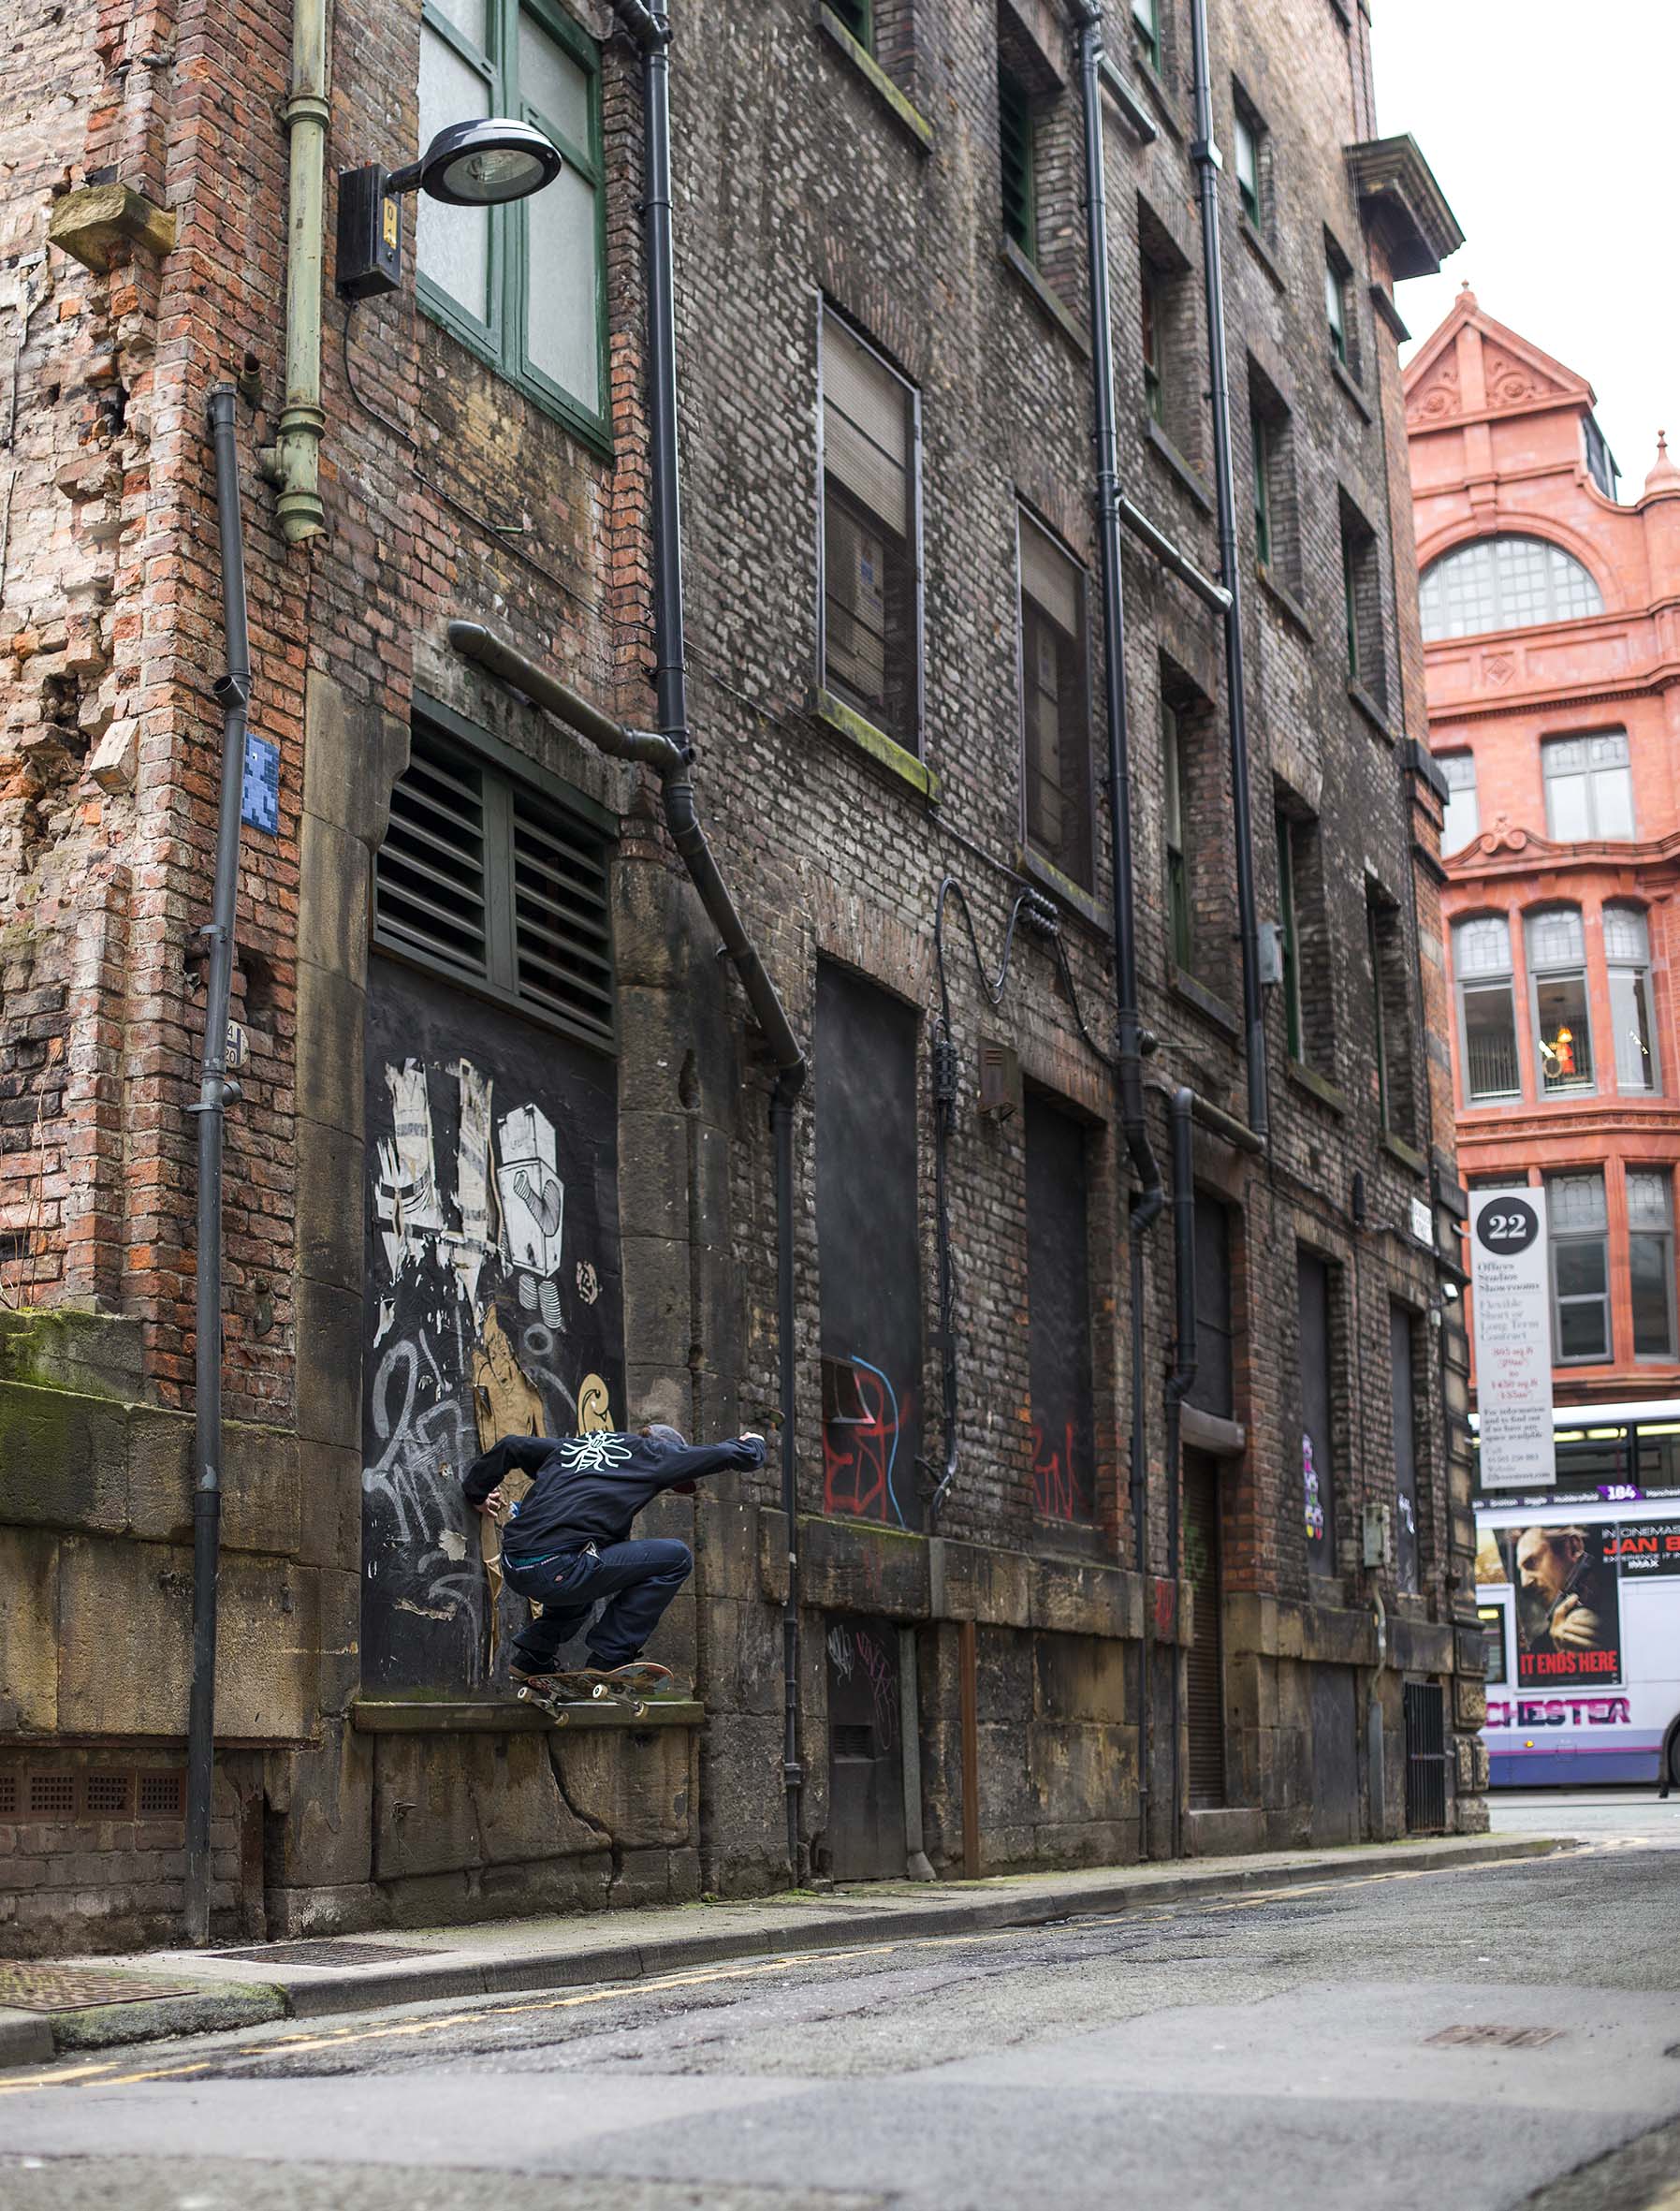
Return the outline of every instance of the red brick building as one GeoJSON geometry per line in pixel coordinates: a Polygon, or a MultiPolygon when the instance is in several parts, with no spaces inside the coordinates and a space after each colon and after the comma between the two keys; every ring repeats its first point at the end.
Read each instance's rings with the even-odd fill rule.
{"type": "Polygon", "coordinates": [[[1623,505],[1586,381],[1484,314],[1468,287],[1405,375],[1432,751],[1450,785],[1442,906],[1454,1004],[1451,1028],[1460,1166],[1469,1183],[1543,1183],[1550,1197],[1556,1397],[1559,1405],[1658,1402],[1680,1396],[1673,1236],[1673,1166],[1680,1154],[1680,1023],[1672,972],[1680,821],[1675,769],[1680,732],[1680,476],[1662,440],[1640,497],[1623,505]]]}

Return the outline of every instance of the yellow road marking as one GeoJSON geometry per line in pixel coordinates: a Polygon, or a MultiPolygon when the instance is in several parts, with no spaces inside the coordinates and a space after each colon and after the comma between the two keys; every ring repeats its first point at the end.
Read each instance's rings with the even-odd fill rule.
{"type": "MultiPolygon", "coordinates": [[[[413,2038],[484,2019],[515,2017],[596,2005],[635,1996],[787,1972],[801,1964],[836,1964],[920,1948],[972,1945],[1046,1932],[1043,1923],[898,1940],[840,1950],[825,1949],[788,1953],[743,1965],[701,1969],[652,1978],[620,1981],[581,1992],[514,2004],[491,2004],[379,2028],[284,2036],[240,2047],[230,2055],[248,2057],[338,2049],[377,2040],[413,2038]]],[[[1285,1884],[1224,1902],[1197,1907],[1193,1899],[1181,1899],[1109,1914],[1073,1914],[1067,1923],[1079,1929],[1163,1920],[1189,1910],[1208,1915],[1251,1909],[1290,1897],[1423,1877],[1437,1871],[1470,1872],[1484,1869],[1478,1866],[1443,1867],[1425,1865],[1309,1883],[1285,1884]]],[[[0,2084],[0,2094],[66,2086],[124,2086],[212,2071],[217,2059],[116,2075],[110,2061],[0,2084]]],[[[1485,1861],[1485,1869],[1512,1861],[1485,1861]]]]}

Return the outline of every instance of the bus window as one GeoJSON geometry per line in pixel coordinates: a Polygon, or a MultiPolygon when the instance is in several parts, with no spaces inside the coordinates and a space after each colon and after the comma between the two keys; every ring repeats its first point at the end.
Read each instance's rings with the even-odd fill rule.
{"type": "Polygon", "coordinates": [[[1489,1686],[1503,1685],[1507,1678],[1503,1608],[1496,1605],[1478,1607],[1478,1614],[1483,1633],[1485,1659],[1485,1678],[1489,1686]]]}

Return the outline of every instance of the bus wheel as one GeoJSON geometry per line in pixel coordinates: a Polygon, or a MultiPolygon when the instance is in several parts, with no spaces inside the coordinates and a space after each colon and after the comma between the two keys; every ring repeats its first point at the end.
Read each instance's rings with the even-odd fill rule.
{"type": "Polygon", "coordinates": [[[1666,1779],[1669,1788],[1680,1793],[1680,1720],[1671,1730],[1665,1748],[1666,1779]]]}

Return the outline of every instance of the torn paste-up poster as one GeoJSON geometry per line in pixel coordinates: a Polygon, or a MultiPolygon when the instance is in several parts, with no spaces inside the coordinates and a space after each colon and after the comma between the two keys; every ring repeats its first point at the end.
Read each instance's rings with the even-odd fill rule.
{"type": "Polygon", "coordinates": [[[457,1069],[460,1097],[456,1201],[460,1223],[459,1233],[446,1239],[462,1295],[470,1308],[475,1307],[479,1276],[488,1249],[491,1248],[489,1174],[492,1082],[463,1057],[457,1069]]]}
{"type": "Polygon", "coordinates": [[[546,1277],[560,1264],[564,1191],[556,1172],[556,1133],[552,1123],[538,1106],[529,1105],[516,1108],[498,1123],[500,1164],[495,1174],[503,1212],[505,1246],[512,1264],[546,1277]]]}
{"type": "Polygon", "coordinates": [[[412,1238],[437,1237],[445,1224],[436,1185],[433,1135],[424,1064],[411,1060],[401,1070],[387,1063],[384,1073],[392,1106],[393,1136],[379,1140],[374,1206],[391,1279],[401,1274],[412,1238]]]}

